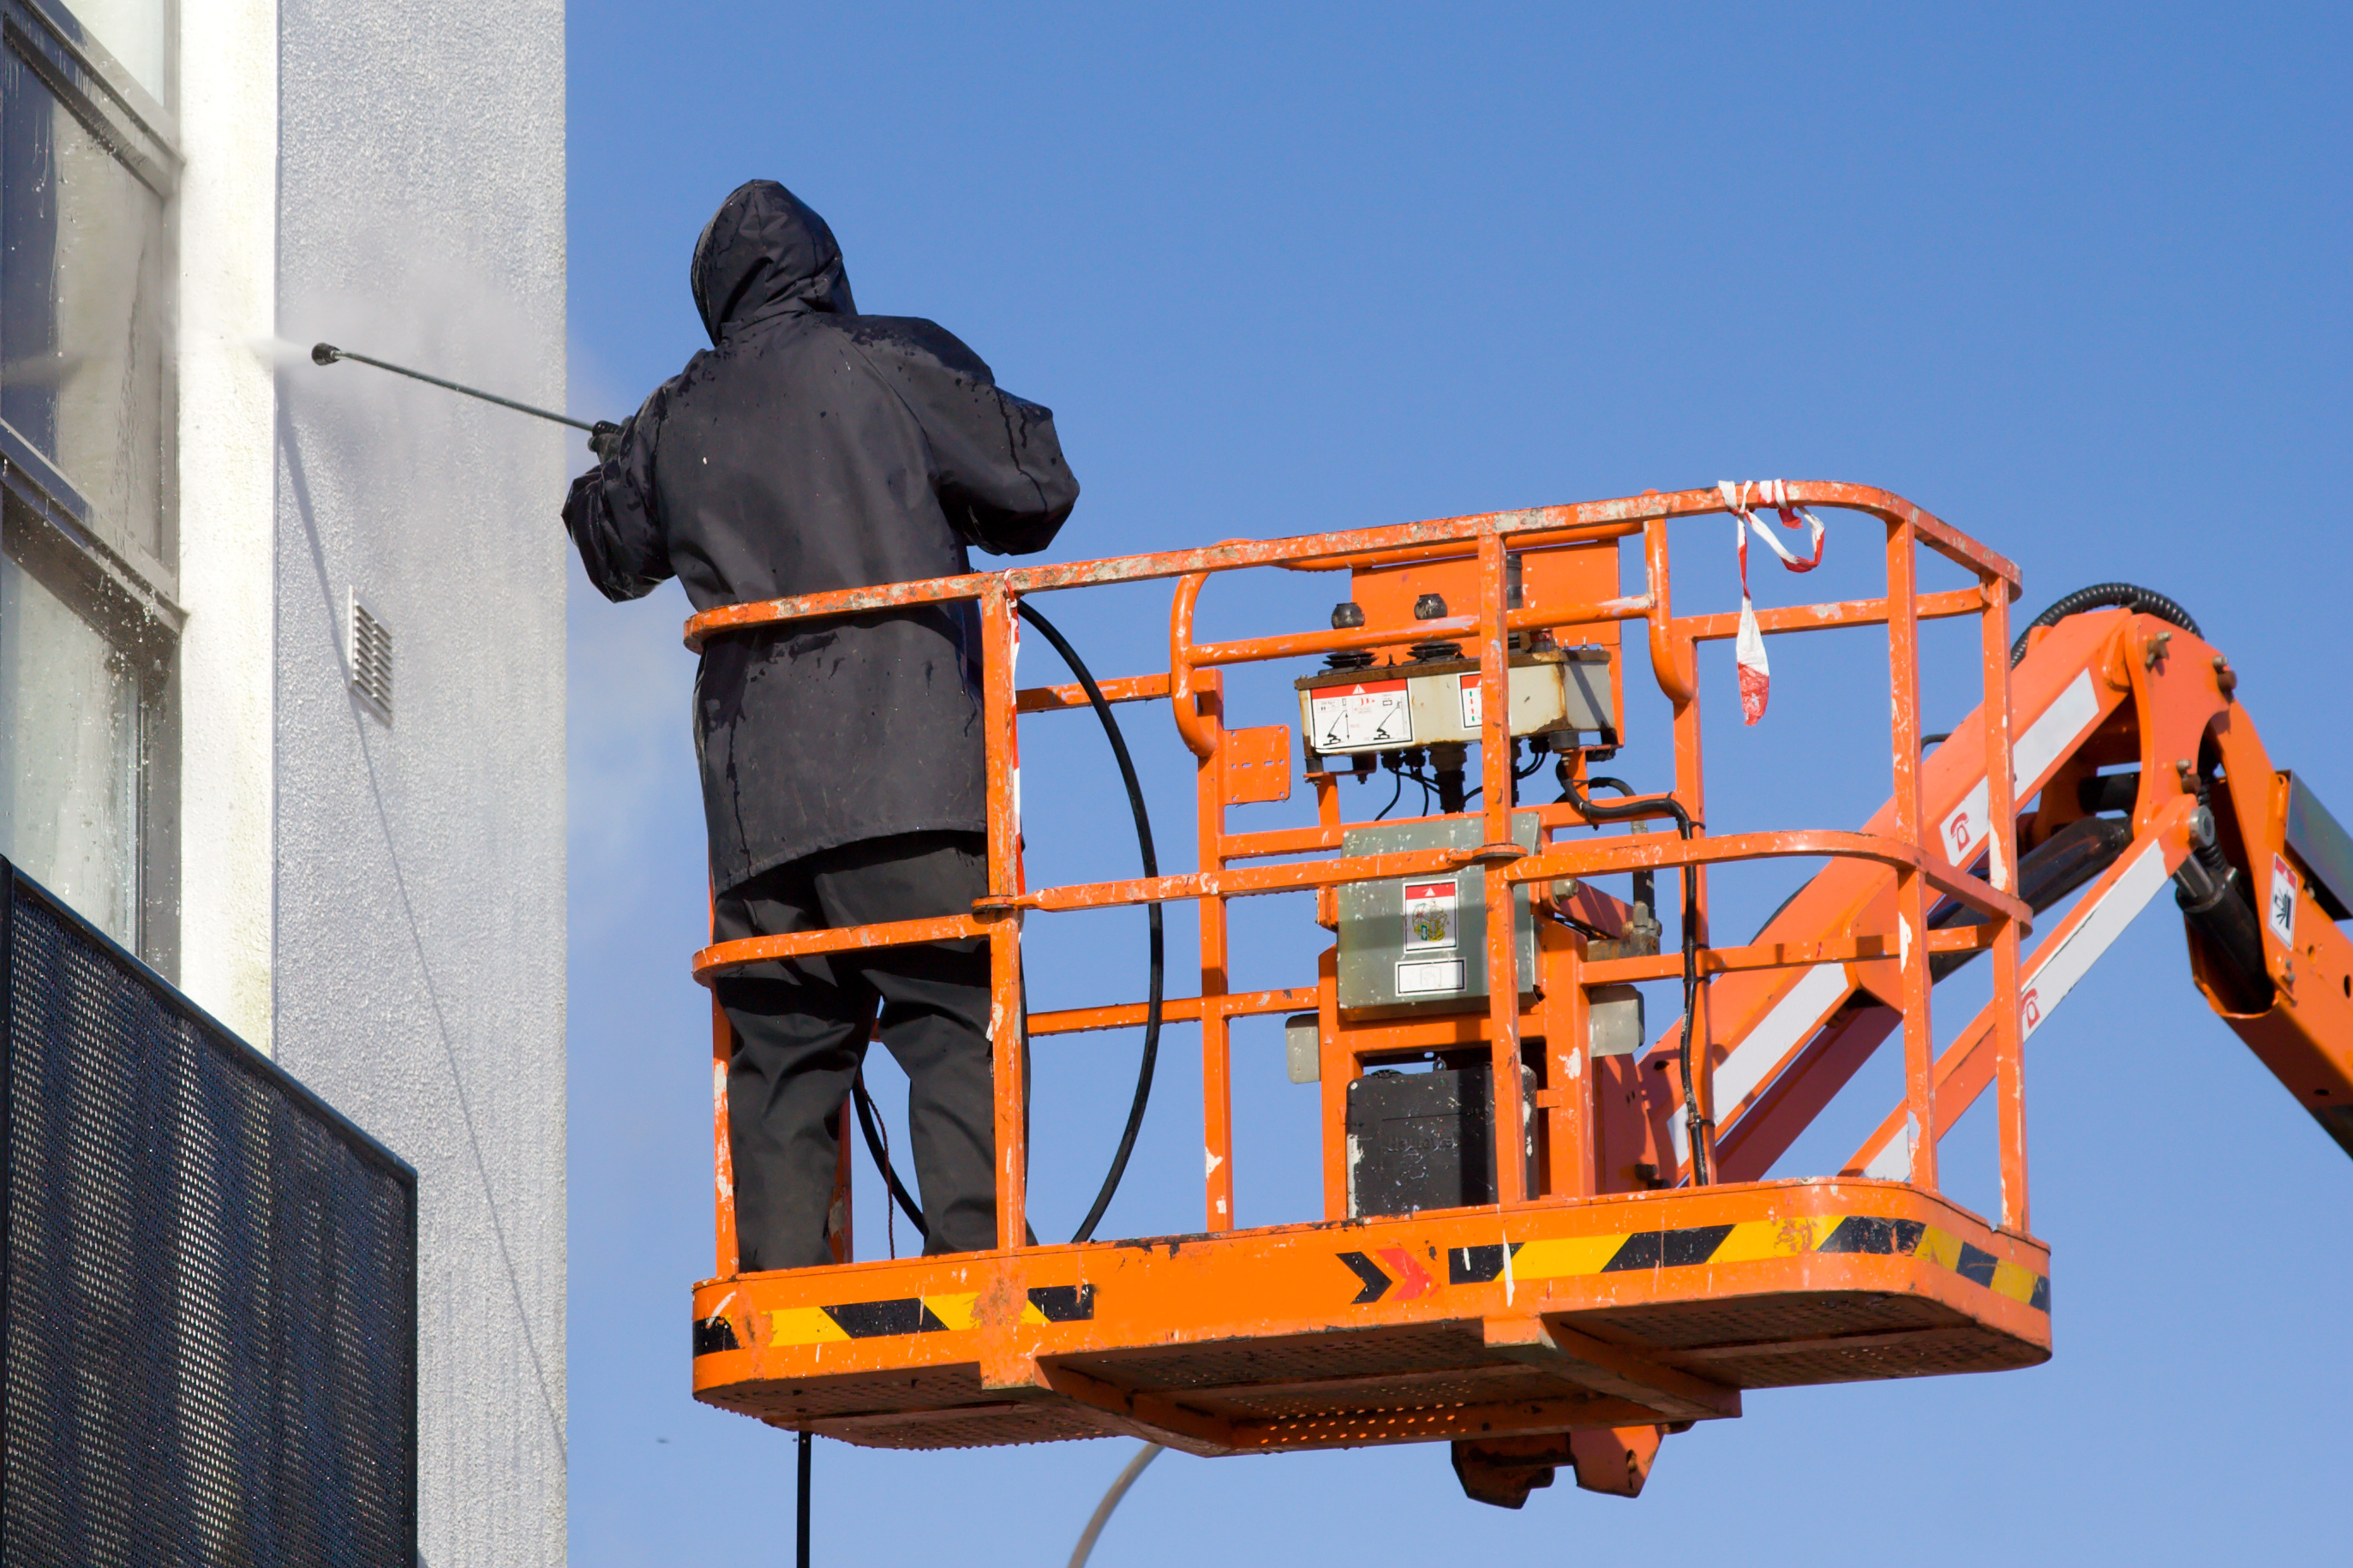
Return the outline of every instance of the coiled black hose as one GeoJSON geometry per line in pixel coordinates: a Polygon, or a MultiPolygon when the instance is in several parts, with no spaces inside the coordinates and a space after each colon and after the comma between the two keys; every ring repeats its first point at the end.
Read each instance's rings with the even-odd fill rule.
{"type": "MultiPolygon", "coordinates": [[[[1162,905],[1156,901],[1146,904],[1148,928],[1148,990],[1144,1040],[1136,1087],[1120,1143],[1098,1194],[1072,1239],[1075,1244],[1089,1241],[1121,1184],[1140,1131],[1155,1077],[1164,1005],[1165,935],[1162,905]]],[[[1103,727],[1122,776],[1133,815],[1145,877],[1157,878],[1156,854],[1139,778],[1112,709],[1080,655],[1056,627],[1027,601],[1018,603],[1018,613],[1044,636],[1078,679],[1103,727]]],[[[861,1073],[852,1083],[860,1131],[893,1199],[921,1234],[927,1234],[920,1210],[892,1167],[883,1148],[861,1073]]]]}
{"type": "MultiPolygon", "coordinates": [[[[1711,1182],[1704,1132],[1707,1123],[1698,1106],[1694,1067],[1693,1035],[1698,985],[1697,868],[1688,861],[1682,868],[1683,891],[1681,919],[1683,1013],[1679,1045],[1679,1061],[1694,1185],[1706,1185],[1711,1182]]],[[[1674,817],[1681,839],[1690,841],[1695,828],[1704,826],[1671,795],[1609,805],[1598,804],[1578,791],[1565,758],[1556,769],[1565,801],[1590,822],[1628,820],[1663,812],[1674,817]]],[[[1633,792],[1621,780],[1598,777],[1589,782],[1596,787],[1607,785],[1630,795],[1633,792]]]]}
{"type": "Polygon", "coordinates": [[[2116,607],[2153,615],[2202,638],[2202,633],[2187,610],[2164,594],[2126,583],[2112,582],[2080,588],[2050,605],[2021,631],[2010,651],[2010,664],[2013,668],[2023,659],[2031,630],[2051,626],[2066,617],[2093,609],[2116,607]]]}

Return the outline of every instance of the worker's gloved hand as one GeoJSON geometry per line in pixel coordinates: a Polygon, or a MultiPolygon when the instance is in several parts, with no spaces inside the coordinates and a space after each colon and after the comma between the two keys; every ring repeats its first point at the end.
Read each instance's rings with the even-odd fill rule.
{"type": "Polygon", "coordinates": [[[618,449],[621,426],[612,422],[601,421],[596,424],[589,436],[587,445],[600,462],[610,461],[618,449]]]}

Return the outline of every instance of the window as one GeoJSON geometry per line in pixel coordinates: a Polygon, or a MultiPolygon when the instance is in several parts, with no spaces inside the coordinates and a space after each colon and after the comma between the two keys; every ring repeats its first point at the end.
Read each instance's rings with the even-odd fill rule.
{"type": "Polygon", "coordinates": [[[48,0],[0,0],[0,851],[125,945],[168,970],[175,942],[176,870],[171,665],[182,616],[177,608],[169,201],[179,169],[170,114],[172,12],[166,0],[87,0],[71,11],[48,0]]]}

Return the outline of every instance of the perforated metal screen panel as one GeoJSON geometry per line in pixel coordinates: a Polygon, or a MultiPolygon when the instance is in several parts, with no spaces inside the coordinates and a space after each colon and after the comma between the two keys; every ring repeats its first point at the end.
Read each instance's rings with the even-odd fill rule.
{"type": "Polygon", "coordinates": [[[5,1469],[0,1471],[0,1559],[14,1568],[52,1564],[414,1565],[416,1533],[416,1206],[413,1172],[0,861],[0,948],[6,981],[5,1107],[5,1469]]]}

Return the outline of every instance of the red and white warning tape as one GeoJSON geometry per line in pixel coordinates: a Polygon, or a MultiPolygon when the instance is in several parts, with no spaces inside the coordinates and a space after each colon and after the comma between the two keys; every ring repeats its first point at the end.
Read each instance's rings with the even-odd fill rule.
{"type": "Polygon", "coordinates": [[[1809,509],[1791,500],[1784,479],[1762,481],[1719,481],[1717,487],[1726,507],[1734,513],[1742,597],[1736,655],[1744,723],[1754,726],[1764,716],[1769,693],[1769,667],[1751,602],[1747,571],[1747,538],[1751,530],[1776,554],[1787,570],[1799,573],[1810,571],[1821,562],[1825,528],[1809,509]],[[1785,526],[1794,530],[1803,522],[1810,531],[1810,559],[1800,559],[1784,547],[1752,509],[1758,506],[1774,508],[1785,526]]]}

